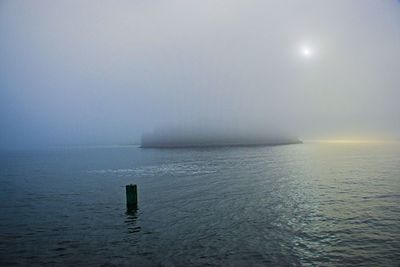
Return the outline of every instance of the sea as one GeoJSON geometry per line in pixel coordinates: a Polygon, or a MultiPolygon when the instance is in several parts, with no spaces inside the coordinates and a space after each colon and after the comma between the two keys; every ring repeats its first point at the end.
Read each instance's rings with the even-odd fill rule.
{"type": "Polygon", "coordinates": [[[400,266],[400,145],[395,143],[368,143],[340,144],[308,142],[303,144],[276,146],[162,149],[145,149],[135,146],[83,147],[4,151],[0,151],[0,266],[400,266]],[[127,210],[125,189],[127,184],[138,184],[138,210],[127,210]]]}

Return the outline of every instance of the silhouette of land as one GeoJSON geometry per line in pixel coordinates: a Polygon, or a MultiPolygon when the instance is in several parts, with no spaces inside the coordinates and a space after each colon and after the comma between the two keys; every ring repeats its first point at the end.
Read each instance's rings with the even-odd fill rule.
{"type": "Polygon", "coordinates": [[[157,131],[150,134],[146,134],[142,135],[141,144],[141,148],[174,148],[197,147],[235,146],[261,146],[276,145],[299,144],[303,142],[295,137],[278,136],[273,136],[269,134],[239,133],[214,132],[200,131],[202,132],[185,131],[181,132],[175,131],[157,131]]]}

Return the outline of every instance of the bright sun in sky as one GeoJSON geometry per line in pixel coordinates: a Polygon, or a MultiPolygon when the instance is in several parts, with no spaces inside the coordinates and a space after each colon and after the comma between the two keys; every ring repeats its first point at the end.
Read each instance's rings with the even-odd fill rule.
{"type": "Polygon", "coordinates": [[[304,45],[301,49],[301,52],[302,56],[306,57],[310,57],[312,55],[312,51],[309,47],[305,46],[304,45]]]}

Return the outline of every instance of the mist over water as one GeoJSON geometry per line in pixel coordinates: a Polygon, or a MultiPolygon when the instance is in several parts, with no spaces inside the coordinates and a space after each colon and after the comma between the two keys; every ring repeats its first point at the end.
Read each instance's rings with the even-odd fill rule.
{"type": "Polygon", "coordinates": [[[0,266],[355,266],[399,266],[400,259],[400,2],[395,0],[285,0],[273,1],[255,0],[117,1],[83,0],[51,1],[0,0],[0,266]],[[125,187],[134,183],[138,189],[138,210],[127,210],[125,187]]]}
{"type": "Polygon", "coordinates": [[[283,130],[291,135],[305,139],[356,136],[399,137],[400,129],[399,119],[400,80],[397,72],[400,67],[400,4],[396,1],[217,1],[121,1],[111,3],[106,1],[6,1],[0,2],[0,147],[39,147],[57,145],[139,143],[141,134],[174,124],[189,129],[198,126],[218,130],[233,126],[240,131],[256,132],[265,127],[277,131],[283,130]]]}

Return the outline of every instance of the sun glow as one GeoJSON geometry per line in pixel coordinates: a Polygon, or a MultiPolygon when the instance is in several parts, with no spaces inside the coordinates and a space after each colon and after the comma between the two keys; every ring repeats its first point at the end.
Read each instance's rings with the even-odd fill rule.
{"type": "Polygon", "coordinates": [[[311,50],[308,48],[303,48],[302,53],[304,56],[310,56],[311,54],[311,50]]]}
{"type": "Polygon", "coordinates": [[[301,55],[302,56],[306,58],[308,58],[312,56],[313,56],[313,50],[310,46],[306,45],[302,45],[299,50],[299,51],[301,55]]]}
{"type": "Polygon", "coordinates": [[[325,139],[321,140],[318,140],[319,143],[339,144],[355,144],[372,143],[380,143],[384,142],[382,140],[372,139],[325,139]]]}

